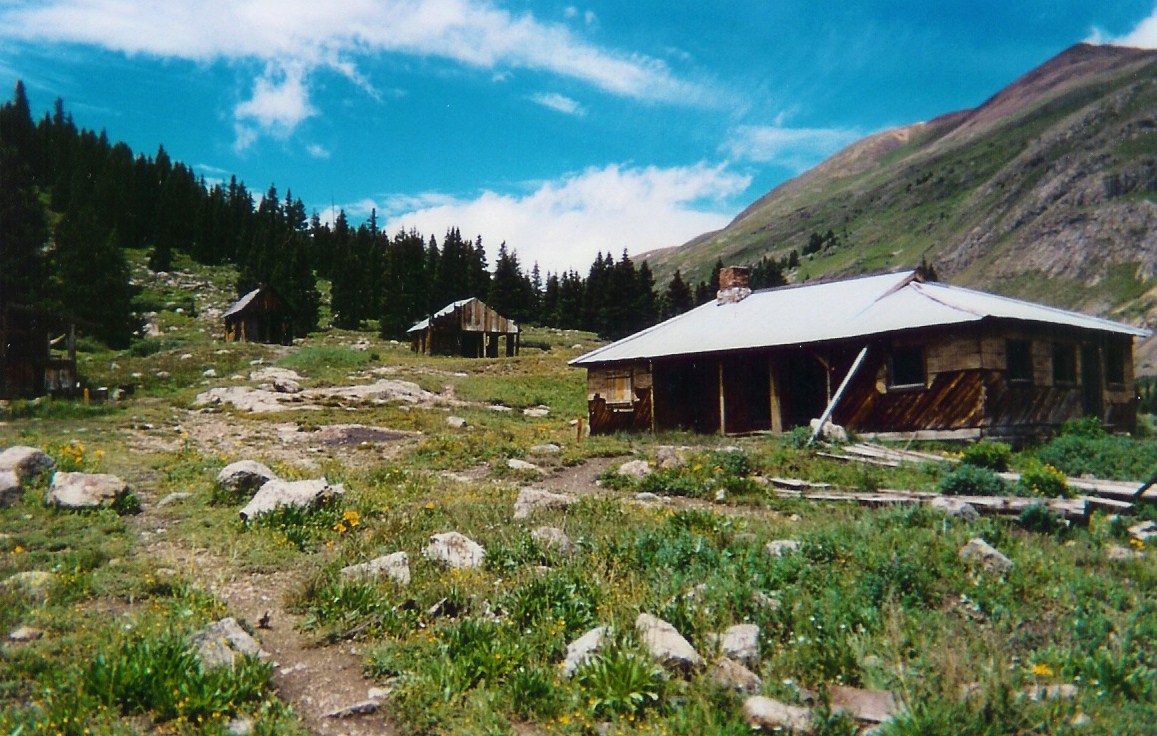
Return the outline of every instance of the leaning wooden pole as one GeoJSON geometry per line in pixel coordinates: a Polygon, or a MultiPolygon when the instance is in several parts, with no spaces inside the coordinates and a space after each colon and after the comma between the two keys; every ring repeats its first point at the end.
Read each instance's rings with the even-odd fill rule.
{"type": "Polygon", "coordinates": [[[1132,498],[1133,502],[1139,501],[1146,491],[1155,484],[1157,484],[1157,472],[1155,472],[1146,483],[1141,486],[1134,494],[1132,498]]]}
{"type": "Polygon", "coordinates": [[[809,440],[807,445],[814,443],[833,413],[836,406],[866,357],[869,347],[865,345],[860,351],[840,385],[828,404],[809,440]]]}

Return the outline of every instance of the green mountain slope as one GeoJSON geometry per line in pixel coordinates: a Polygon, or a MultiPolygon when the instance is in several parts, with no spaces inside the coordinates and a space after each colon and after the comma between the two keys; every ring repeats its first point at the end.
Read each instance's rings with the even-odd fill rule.
{"type": "Polygon", "coordinates": [[[804,174],[777,187],[748,208],[723,230],[703,235],[682,246],[650,254],[646,259],[662,284],[677,267],[698,281],[719,258],[728,263],[753,263],[765,255],[783,258],[793,249],[802,253],[814,234],[834,236],[789,276],[794,281],[914,266],[926,258],[943,280],[1100,314],[1135,323],[1153,323],[1157,317],[1157,52],[1082,44],[1073,47],[1014,82],[979,107],[870,136],[854,144],[804,174]]]}

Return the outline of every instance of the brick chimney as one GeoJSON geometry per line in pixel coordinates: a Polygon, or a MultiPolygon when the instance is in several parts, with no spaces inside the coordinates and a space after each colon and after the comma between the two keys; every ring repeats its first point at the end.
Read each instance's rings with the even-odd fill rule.
{"type": "Polygon", "coordinates": [[[750,284],[750,269],[742,266],[727,266],[721,268],[719,274],[719,290],[717,294],[717,304],[737,303],[751,294],[750,284]]]}

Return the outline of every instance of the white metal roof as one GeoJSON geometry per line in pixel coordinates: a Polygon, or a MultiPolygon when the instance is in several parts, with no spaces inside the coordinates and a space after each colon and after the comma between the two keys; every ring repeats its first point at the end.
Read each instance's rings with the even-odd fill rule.
{"type": "Polygon", "coordinates": [[[240,312],[256,297],[261,290],[261,287],[254,289],[243,296],[226,311],[223,316],[227,317],[240,312]]]}
{"type": "Polygon", "coordinates": [[[415,323],[412,327],[407,330],[407,333],[424,330],[428,327],[432,319],[434,319],[451,314],[457,309],[476,298],[472,297],[455,301],[435,313],[430,317],[426,318],[415,323]]]}
{"type": "Polygon", "coordinates": [[[829,282],[756,291],[739,302],[719,304],[713,301],[570,361],[573,366],[683,355],[804,344],[868,336],[904,330],[975,322],[985,319],[1007,319],[1057,325],[1143,337],[1151,335],[1148,330],[1074,312],[941,283],[918,281],[915,270],[829,282]]]}

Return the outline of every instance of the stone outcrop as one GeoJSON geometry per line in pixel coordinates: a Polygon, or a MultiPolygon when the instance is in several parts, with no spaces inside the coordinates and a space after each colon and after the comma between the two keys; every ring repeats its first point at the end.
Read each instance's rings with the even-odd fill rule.
{"type": "Polygon", "coordinates": [[[599,651],[605,642],[608,631],[607,626],[600,626],[586,632],[580,637],[567,645],[566,654],[562,667],[563,675],[570,678],[579,668],[599,651]]]}
{"type": "Polygon", "coordinates": [[[56,466],[55,461],[47,454],[39,449],[27,446],[12,446],[0,453],[0,474],[4,471],[12,471],[21,483],[26,483],[45,473],[53,472],[56,466]]]}
{"type": "Polygon", "coordinates": [[[241,460],[228,465],[219,472],[216,479],[217,484],[225,490],[236,493],[249,492],[254,492],[268,481],[278,479],[277,475],[265,465],[259,462],[251,460],[241,460]]]}
{"type": "Polygon", "coordinates": [[[125,481],[115,475],[72,472],[56,472],[53,477],[46,499],[47,503],[61,508],[76,509],[94,508],[107,504],[111,504],[130,492],[125,481]]]}
{"type": "Polygon", "coordinates": [[[571,554],[573,548],[573,544],[568,535],[561,529],[554,527],[543,526],[532,530],[531,534],[532,538],[546,549],[555,551],[565,555],[571,554]]]}
{"type": "Polygon", "coordinates": [[[577,497],[569,494],[560,494],[542,490],[526,488],[521,490],[515,502],[513,516],[515,520],[525,519],[535,511],[548,510],[564,510],[578,501],[577,497]]]}
{"type": "Polygon", "coordinates": [[[192,643],[196,650],[203,670],[231,667],[243,657],[257,657],[263,655],[260,646],[238,623],[234,618],[230,617],[209,624],[193,636],[192,643]]]}
{"type": "Polygon", "coordinates": [[[959,557],[965,561],[979,564],[987,570],[1003,574],[1008,572],[1013,566],[1013,561],[1005,555],[977,536],[971,540],[959,550],[959,557]]]}
{"type": "Polygon", "coordinates": [[[777,730],[788,730],[800,734],[812,734],[811,713],[808,708],[786,704],[768,697],[754,696],[745,700],[742,709],[744,719],[750,728],[772,731],[777,730]]]}
{"type": "Polygon", "coordinates": [[[411,581],[411,574],[409,564],[409,558],[406,552],[401,551],[379,557],[364,563],[352,565],[342,568],[341,573],[342,577],[348,579],[360,579],[375,580],[384,576],[402,586],[407,586],[411,581]]]}
{"type": "Polygon", "coordinates": [[[430,542],[423,554],[427,558],[451,568],[476,568],[482,566],[485,556],[485,549],[480,545],[469,538],[457,532],[449,532],[432,535],[430,542]]]}
{"type": "Polygon", "coordinates": [[[309,480],[293,481],[272,480],[263,484],[247,505],[238,512],[244,522],[282,507],[309,508],[344,493],[343,485],[330,486],[325,478],[309,480]]]}
{"type": "Polygon", "coordinates": [[[755,693],[763,686],[761,678],[742,664],[727,657],[720,657],[713,664],[710,671],[711,680],[719,687],[745,693],[755,693]]]}
{"type": "Polygon", "coordinates": [[[688,641],[668,622],[646,613],[640,613],[636,619],[636,627],[643,645],[653,658],[665,667],[685,672],[702,667],[704,663],[702,658],[688,641]]]}

